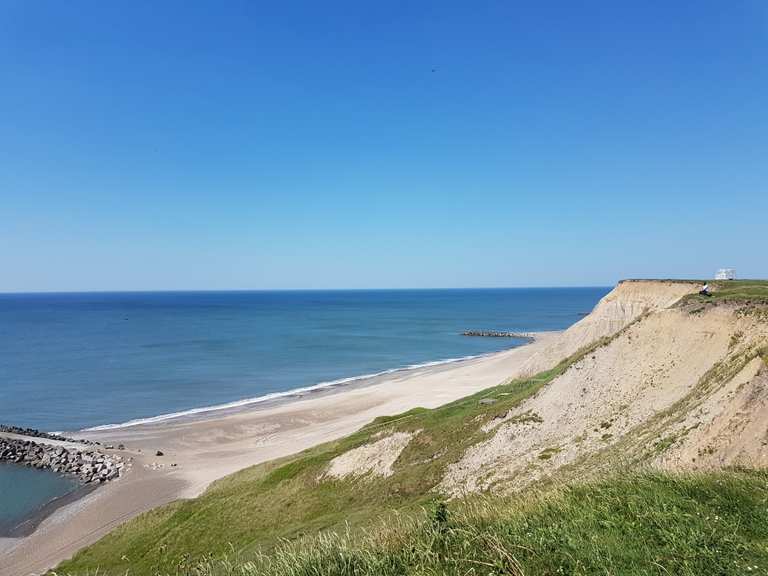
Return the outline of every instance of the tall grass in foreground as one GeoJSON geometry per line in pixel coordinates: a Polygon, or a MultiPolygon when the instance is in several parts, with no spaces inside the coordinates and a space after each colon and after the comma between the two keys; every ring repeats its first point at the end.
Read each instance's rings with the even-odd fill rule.
{"type": "Polygon", "coordinates": [[[559,488],[545,493],[505,498],[488,497],[437,505],[417,517],[393,515],[381,520],[378,526],[363,532],[329,533],[284,544],[264,554],[179,565],[177,574],[204,576],[274,576],[515,575],[691,575],[768,574],[768,472],[732,471],[719,473],[678,475],[651,473],[628,478],[559,488]]]}

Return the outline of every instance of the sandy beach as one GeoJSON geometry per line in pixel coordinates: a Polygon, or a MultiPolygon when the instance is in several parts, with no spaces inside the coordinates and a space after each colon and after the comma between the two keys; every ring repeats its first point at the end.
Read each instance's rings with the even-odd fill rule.
{"type": "Polygon", "coordinates": [[[327,392],[232,411],[214,412],[156,423],[104,430],[67,434],[116,446],[123,444],[125,449],[109,451],[132,461],[131,467],[121,478],[61,507],[42,521],[35,532],[24,538],[0,538],[0,576],[19,576],[44,572],[129,519],[150,509],[181,498],[192,498],[200,494],[214,481],[246,467],[294,453],[350,433],[379,416],[399,413],[417,407],[435,407],[499,383],[517,374],[528,359],[551,344],[558,332],[538,333],[533,343],[478,358],[398,372],[365,380],[327,392]]]}

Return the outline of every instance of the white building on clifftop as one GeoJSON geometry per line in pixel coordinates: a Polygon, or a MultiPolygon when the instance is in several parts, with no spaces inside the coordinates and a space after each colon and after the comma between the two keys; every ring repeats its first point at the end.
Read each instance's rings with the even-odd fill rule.
{"type": "Polygon", "coordinates": [[[736,276],[735,269],[729,268],[722,268],[717,271],[715,275],[715,280],[735,280],[736,276]]]}

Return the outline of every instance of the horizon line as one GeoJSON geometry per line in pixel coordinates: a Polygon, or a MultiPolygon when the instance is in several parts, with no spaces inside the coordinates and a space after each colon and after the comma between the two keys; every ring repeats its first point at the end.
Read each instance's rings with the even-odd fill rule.
{"type": "Polygon", "coordinates": [[[575,285],[549,285],[493,286],[428,287],[401,287],[379,288],[231,288],[214,289],[198,288],[164,289],[98,289],[76,290],[38,290],[20,291],[16,290],[8,291],[0,290],[0,295],[16,295],[97,294],[186,293],[240,293],[263,292],[340,292],[383,291],[418,291],[441,290],[497,290],[520,289],[548,289],[571,288],[608,288],[617,284],[618,282],[613,284],[575,285]]]}

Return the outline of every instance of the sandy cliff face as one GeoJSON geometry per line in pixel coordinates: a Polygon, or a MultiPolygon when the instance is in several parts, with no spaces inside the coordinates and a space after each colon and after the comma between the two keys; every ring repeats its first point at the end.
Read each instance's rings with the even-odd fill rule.
{"type": "Polygon", "coordinates": [[[727,466],[768,467],[768,366],[760,357],[756,357],[745,365],[741,371],[711,393],[701,398],[687,411],[685,419],[670,426],[668,433],[676,442],[656,459],[656,464],[666,469],[711,469],[727,466]]]}
{"type": "Polygon", "coordinates": [[[558,340],[528,361],[523,368],[524,373],[531,375],[547,369],[560,360],[569,356],[584,347],[604,337],[611,336],[645,313],[653,312],[670,307],[684,296],[698,291],[700,286],[692,283],[646,280],[621,281],[617,287],[604,297],[590,314],[566,330],[558,340]]]}
{"type": "Polygon", "coordinates": [[[681,297],[697,289],[695,284],[664,282],[624,282],[602,300],[593,313],[564,333],[561,339],[529,362],[528,374],[552,367],[554,362],[608,335],[611,339],[572,365],[568,370],[519,407],[485,426],[490,437],[469,449],[458,463],[452,464],[438,490],[453,496],[491,488],[503,490],[518,489],[561,470],[578,477],[611,467],[649,465],[674,469],[709,468],[733,464],[758,465],[768,464],[768,369],[762,356],[768,345],[768,316],[764,310],[729,305],[701,306],[673,306],[681,297]]]}
{"type": "MultiPolygon", "coordinates": [[[[768,466],[768,304],[738,300],[686,301],[683,297],[700,289],[697,283],[666,281],[623,281],[595,307],[594,311],[532,356],[511,377],[528,376],[548,370],[569,357],[571,365],[532,396],[510,410],[496,412],[490,407],[480,427],[479,441],[469,446],[457,461],[451,460],[435,489],[451,497],[486,490],[515,491],[543,479],[569,480],[593,477],[606,472],[635,470],[646,466],[676,470],[716,468],[731,465],[768,466]]],[[[345,453],[334,460],[327,475],[338,477],[372,474],[382,476],[397,475],[397,462],[412,436],[401,432],[345,453]]],[[[435,444],[435,454],[441,454],[439,442],[435,444]]]]}

